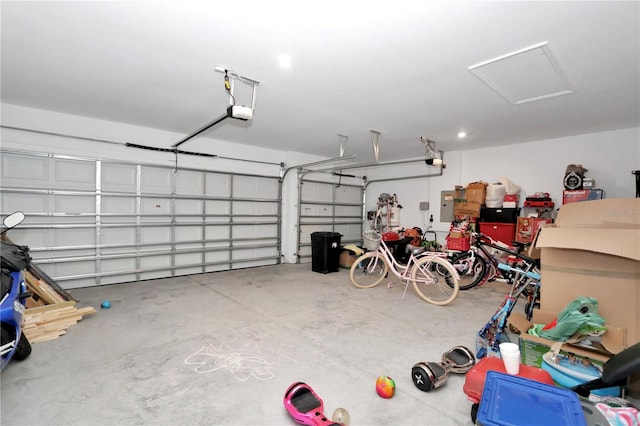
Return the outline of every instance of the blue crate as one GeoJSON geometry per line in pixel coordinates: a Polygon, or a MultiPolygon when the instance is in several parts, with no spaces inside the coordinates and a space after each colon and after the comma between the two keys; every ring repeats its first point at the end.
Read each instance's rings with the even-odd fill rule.
{"type": "Polygon", "coordinates": [[[586,420],[578,396],[572,391],[545,384],[524,378],[488,370],[477,417],[477,424],[483,426],[529,426],[549,425],[560,426],[587,426],[586,420]]]}

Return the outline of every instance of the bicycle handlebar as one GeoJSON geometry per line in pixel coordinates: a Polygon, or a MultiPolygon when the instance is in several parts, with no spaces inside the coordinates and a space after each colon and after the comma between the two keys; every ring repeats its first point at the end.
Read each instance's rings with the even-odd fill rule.
{"type": "Polygon", "coordinates": [[[541,278],[540,274],[533,272],[529,271],[525,271],[519,268],[516,268],[509,265],[503,263],[499,263],[497,268],[507,271],[512,271],[517,273],[522,274],[534,280],[535,280],[539,281],[541,278]]]}

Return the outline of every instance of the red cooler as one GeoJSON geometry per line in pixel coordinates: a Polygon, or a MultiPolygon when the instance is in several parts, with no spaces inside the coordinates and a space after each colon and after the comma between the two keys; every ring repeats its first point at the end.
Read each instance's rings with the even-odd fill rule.
{"type": "MultiPolygon", "coordinates": [[[[484,357],[470,370],[466,374],[465,382],[463,386],[463,391],[472,402],[477,403],[481,400],[483,390],[485,383],[487,371],[497,371],[505,374],[506,372],[502,359],[491,357],[484,357]]],[[[554,385],[554,381],[548,372],[540,368],[520,364],[520,367],[518,376],[550,385],[554,385]]]]}

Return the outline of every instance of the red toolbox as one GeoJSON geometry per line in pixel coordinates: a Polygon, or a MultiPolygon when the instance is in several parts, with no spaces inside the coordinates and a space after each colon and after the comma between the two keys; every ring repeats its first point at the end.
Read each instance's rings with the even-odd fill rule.
{"type": "Polygon", "coordinates": [[[513,242],[515,237],[516,223],[483,222],[479,222],[480,232],[490,237],[495,240],[503,242],[509,246],[513,246],[513,242]]]}

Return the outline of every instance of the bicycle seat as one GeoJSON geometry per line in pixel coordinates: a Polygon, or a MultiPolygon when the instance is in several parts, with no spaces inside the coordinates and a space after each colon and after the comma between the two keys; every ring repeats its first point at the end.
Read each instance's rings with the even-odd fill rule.
{"type": "Polygon", "coordinates": [[[405,251],[407,254],[412,253],[413,255],[417,255],[426,251],[426,248],[421,246],[419,247],[414,246],[410,244],[407,244],[405,251]]]}

